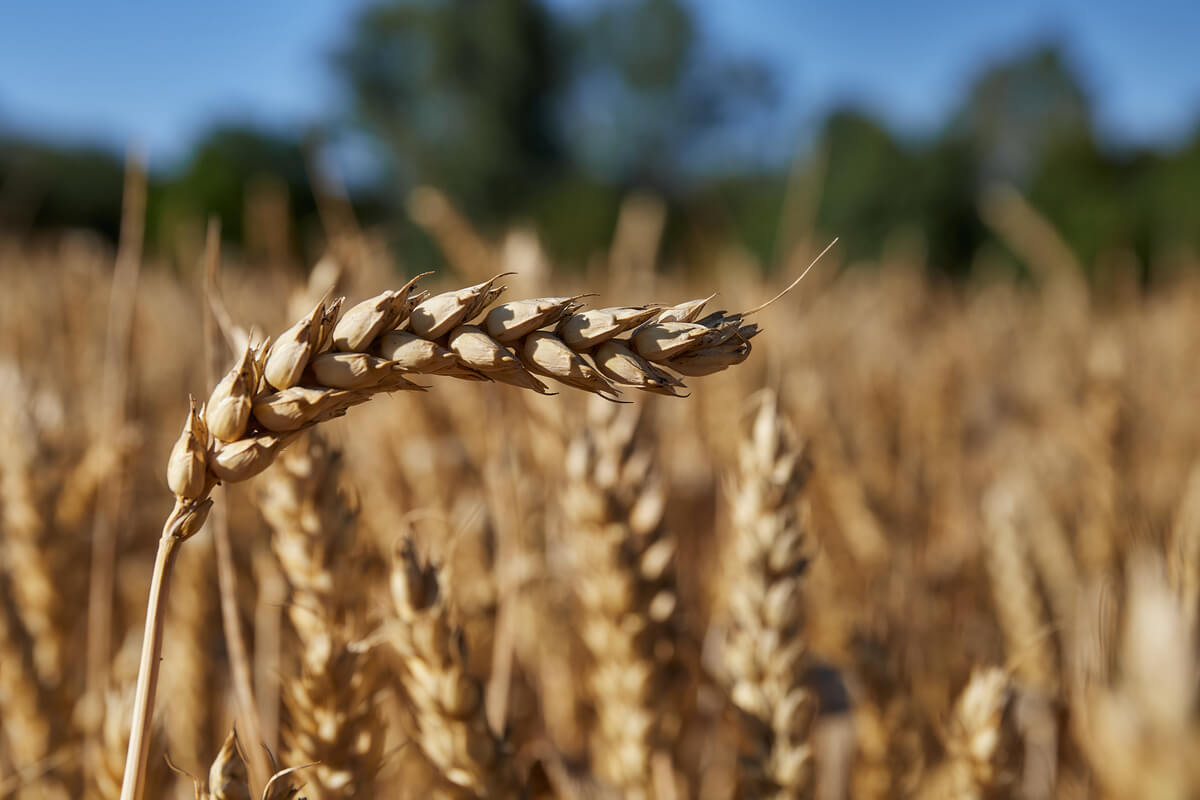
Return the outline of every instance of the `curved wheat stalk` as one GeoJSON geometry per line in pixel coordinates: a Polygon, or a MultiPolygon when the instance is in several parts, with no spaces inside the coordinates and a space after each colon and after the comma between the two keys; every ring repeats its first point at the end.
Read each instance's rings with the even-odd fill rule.
{"type": "Polygon", "coordinates": [[[271,343],[247,344],[241,357],[199,408],[194,401],[168,461],[167,479],[177,501],[164,524],[153,574],[122,800],[140,800],[162,635],[162,610],[177,547],[201,529],[212,503],[210,493],[219,481],[241,482],[265,470],[299,434],[385,392],[425,389],[404,376],[423,374],[502,382],[548,394],[547,379],[615,399],[621,386],[676,396],[684,385],[680,377],[709,375],[745,360],[758,327],[744,320],[774,300],[742,314],[719,311],[700,317],[709,298],[668,307],[646,306],[581,311],[580,296],[514,301],[493,307],[478,324],[471,324],[503,294],[498,277],[470,287],[431,296],[415,291],[417,276],[399,290],[386,291],[341,313],[342,301],[321,302],[271,343]]]}

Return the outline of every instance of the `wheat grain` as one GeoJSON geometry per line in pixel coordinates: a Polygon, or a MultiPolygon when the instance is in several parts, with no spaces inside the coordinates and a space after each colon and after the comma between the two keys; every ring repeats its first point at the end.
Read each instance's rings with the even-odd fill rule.
{"type": "Polygon", "coordinates": [[[1165,574],[1164,563],[1159,555],[1136,550],[1126,564],[1126,599],[1117,673],[1106,680],[1098,674],[1075,688],[1075,736],[1107,797],[1122,800],[1144,797],[1183,798],[1193,795],[1198,777],[1193,752],[1200,731],[1194,715],[1196,664],[1193,631],[1187,630],[1165,574]]]}
{"type": "Polygon", "coordinates": [[[1200,632],[1197,625],[1200,614],[1200,463],[1191,468],[1174,520],[1168,545],[1168,574],[1173,589],[1176,594],[1187,630],[1200,632]]]}

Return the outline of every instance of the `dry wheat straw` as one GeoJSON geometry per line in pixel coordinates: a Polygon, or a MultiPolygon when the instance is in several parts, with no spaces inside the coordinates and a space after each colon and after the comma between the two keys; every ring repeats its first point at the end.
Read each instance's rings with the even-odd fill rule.
{"type": "MultiPolygon", "coordinates": [[[[123,190],[120,237],[109,292],[101,382],[89,405],[95,416],[93,438],[117,450],[116,443],[126,425],[131,348],[144,236],[147,176],[143,157],[132,151],[127,158],[123,190]]],[[[85,679],[87,692],[93,695],[105,687],[111,654],[113,594],[115,580],[117,537],[128,489],[126,485],[127,471],[120,468],[118,449],[118,468],[108,479],[105,491],[97,496],[89,538],[91,547],[88,579],[86,665],[85,679]]]]}
{"type": "Polygon", "coordinates": [[[411,739],[446,782],[471,796],[482,798],[518,797],[521,793],[508,753],[487,725],[483,684],[468,673],[466,644],[460,630],[454,628],[439,579],[439,569],[435,564],[421,562],[410,538],[402,546],[391,576],[391,588],[398,624],[391,628],[390,642],[397,656],[397,681],[408,712],[408,726],[411,739]]]}
{"type": "Polygon", "coordinates": [[[805,648],[801,584],[812,545],[807,539],[807,504],[803,501],[809,468],[806,451],[779,412],[775,395],[768,393],[762,400],[749,435],[740,449],[737,475],[732,490],[732,566],[727,579],[730,631],[723,653],[724,670],[732,701],[746,716],[748,752],[742,762],[741,797],[797,797],[811,782],[812,766],[809,739],[815,700],[801,684],[805,648]]]}
{"type": "Polygon", "coordinates": [[[167,744],[173,759],[180,763],[190,765],[200,763],[210,753],[216,719],[212,703],[216,666],[210,655],[215,645],[213,624],[217,617],[212,549],[205,547],[197,550],[192,557],[181,563],[170,598],[169,625],[164,645],[164,661],[172,666],[164,675],[164,695],[171,697],[171,710],[163,719],[167,744]]]}
{"type": "Polygon", "coordinates": [[[313,432],[303,445],[287,452],[262,488],[258,503],[273,532],[272,544],[292,592],[287,611],[301,647],[299,673],[285,681],[287,760],[292,763],[317,762],[307,775],[313,783],[307,791],[313,799],[370,796],[381,761],[383,733],[372,699],[375,675],[368,662],[370,651],[352,647],[353,623],[363,604],[352,586],[357,508],[343,494],[338,481],[341,457],[313,432]]]}
{"type": "Polygon", "coordinates": [[[568,447],[565,466],[567,485],[562,497],[567,543],[576,567],[572,575],[580,608],[579,632],[591,658],[588,686],[597,722],[590,745],[596,774],[629,797],[650,796],[653,762],[663,762],[680,731],[684,692],[689,689],[679,650],[679,601],[674,572],[675,542],[661,526],[667,488],[655,467],[638,410],[591,403],[587,420],[568,447]]]}
{"type": "Polygon", "coordinates": [[[1103,571],[1109,569],[1118,555],[1115,539],[1122,485],[1116,466],[1118,440],[1124,413],[1124,403],[1119,384],[1124,367],[1123,355],[1117,342],[1105,337],[1094,344],[1088,354],[1086,395],[1078,423],[1082,448],[1086,454],[1083,480],[1084,496],[1080,511],[1081,517],[1076,549],[1086,571],[1103,571]]]}

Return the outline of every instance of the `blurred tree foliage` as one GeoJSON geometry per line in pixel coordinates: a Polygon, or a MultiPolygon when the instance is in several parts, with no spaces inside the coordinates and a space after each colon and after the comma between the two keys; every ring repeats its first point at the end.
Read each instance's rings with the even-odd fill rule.
{"type": "Polygon", "coordinates": [[[585,257],[608,237],[620,198],[631,188],[651,188],[675,201],[681,196],[697,150],[718,130],[770,98],[768,74],[755,64],[716,57],[700,46],[692,18],[679,0],[622,0],[575,14],[556,16],[536,0],[445,0],[441,2],[402,2],[370,6],[357,20],[350,38],[332,59],[352,98],[355,119],[387,147],[389,180],[400,196],[419,182],[440,186],[474,219],[488,226],[522,218],[536,222],[553,251],[573,257],[585,257]]]}
{"type": "Polygon", "coordinates": [[[13,136],[0,136],[0,228],[19,232],[67,225],[91,229],[114,241],[119,230],[124,169],[120,158],[104,148],[55,146],[13,136]]]}
{"type": "Polygon", "coordinates": [[[388,178],[400,188],[421,181],[434,182],[463,204],[469,214],[491,217],[522,206],[565,161],[551,123],[552,101],[562,76],[550,31],[551,19],[540,6],[525,0],[495,0],[491,2],[450,1],[446,2],[389,3],[368,8],[358,17],[350,42],[335,54],[333,65],[350,90],[358,120],[388,147],[390,158],[388,178]]]}
{"type": "Polygon", "coordinates": [[[220,219],[224,238],[233,242],[246,244],[254,224],[254,204],[276,203],[275,224],[287,224],[286,241],[277,243],[275,248],[302,252],[305,241],[320,232],[315,202],[301,141],[295,136],[235,122],[216,124],[199,138],[186,161],[154,187],[150,207],[149,234],[158,241],[167,241],[181,234],[180,230],[212,216],[220,219]]]}
{"type": "MultiPolygon", "coordinates": [[[[1087,91],[1055,46],[1035,49],[982,73],[943,128],[923,137],[903,137],[856,108],[835,109],[808,138],[793,165],[768,159],[746,163],[730,145],[740,133],[765,129],[778,102],[773,74],[753,59],[715,53],[682,0],[624,0],[566,8],[531,0],[384,0],[361,10],[330,64],[347,92],[347,113],[328,125],[371,143],[372,167],[350,185],[363,222],[388,225],[407,256],[429,248],[404,215],[406,195],[419,184],[438,185],[484,230],[494,233],[515,222],[535,224],[553,256],[575,262],[605,247],[622,198],[632,189],[647,189],[665,198],[670,212],[666,248],[685,261],[702,261],[723,238],[737,239],[766,260],[779,255],[797,225],[840,237],[850,258],[872,258],[896,231],[920,235],[934,270],[963,275],[991,236],[977,210],[981,193],[995,181],[1015,185],[1061,233],[1086,266],[1110,251],[1134,252],[1147,269],[1175,252],[1200,252],[1200,223],[1192,204],[1200,188],[1200,128],[1191,140],[1170,151],[1114,149],[1097,140],[1087,91]],[[805,212],[794,217],[800,192],[805,212]]],[[[155,173],[151,194],[150,236],[167,250],[180,229],[217,213],[229,241],[249,245],[264,221],[254,197],[282,198],[289,251],[308,260],[319,232],[301,136],[232,123],[215,127],[200,139],[186,162],[155,173]]],[[[120,212],[121,159],[101,149],[68,149],[11,138],[0,142],[0,227],[21,230],[83,225],[115,238],[120,212]]]]}

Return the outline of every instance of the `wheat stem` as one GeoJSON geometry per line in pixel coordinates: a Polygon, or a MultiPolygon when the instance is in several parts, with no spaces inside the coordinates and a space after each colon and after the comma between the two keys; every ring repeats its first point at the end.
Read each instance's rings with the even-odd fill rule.
{"type": "Polygon", "coordinates": [[[157,552],[149,595],[141,655],[134,698],[130,735],[120,800],[141,800],[144,787],[146,764],[148,758],[150,741],[149,731],[153,715],[153,702],[158,679],[170,573],[178,553],[178,546],[186,537],[185,528],[189,516],[187,512],[188,501],[179,498],[164,525],[157,552]]]}

